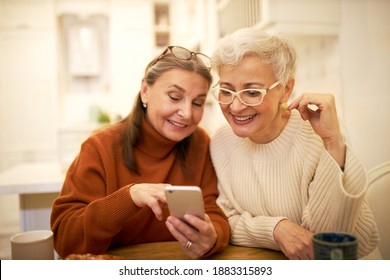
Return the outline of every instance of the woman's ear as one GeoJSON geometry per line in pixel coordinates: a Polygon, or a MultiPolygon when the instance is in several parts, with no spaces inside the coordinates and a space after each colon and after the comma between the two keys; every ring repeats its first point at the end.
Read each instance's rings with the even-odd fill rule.
{"type": "Polygon", "coordinates": [[[285,87],[284,86],[284,91],[285,91],[282,97],[281,102],[282,103],[287,103],[292,93],[295,83],[295,79],[290,79],[287,83],[285,87]]]}
{"type": "Polygon", "coordinates": [[[142,103],[147,104],[148,98],[148,86],[145,80],[143,78],[141,85],[140,95],[141,97],[142,103]]]}

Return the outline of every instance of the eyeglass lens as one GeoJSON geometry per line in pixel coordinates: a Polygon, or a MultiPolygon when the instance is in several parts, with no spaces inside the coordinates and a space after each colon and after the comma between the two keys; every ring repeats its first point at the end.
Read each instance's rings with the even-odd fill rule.
{"type": "Polygon", "coordinates": [[[236,95],[237,95],[242,103],[249,105],[256,105],[262,102],[263,96],[263,95],[262,91],[249,89],[241,91],[235,94],[225,89],[219,88],[221,89],[215,89],[217,90],[216,94],[217,99],[220,103],[227,104],[231,103],[236,95]]]}
{"type": "Polygon", "coordinates": [[[186,49],[181,47],[174,46],[170,48],[170,49],[173,55],[177,58],[185,60],[190,59],[192,55],[190,51],[186,49]]]}
{"type": "Polygon", "coordinates": [[[174,56],[179,59],[187,60],[191,59],[192,55],[196,55],[194,56],[203,63],[206,67],[210,67],[210,58],[207,56],[201,53],[195,53],[188,50],[184,48],[176,46],[174,46],[170,48],[171,51],[174,56]]]}

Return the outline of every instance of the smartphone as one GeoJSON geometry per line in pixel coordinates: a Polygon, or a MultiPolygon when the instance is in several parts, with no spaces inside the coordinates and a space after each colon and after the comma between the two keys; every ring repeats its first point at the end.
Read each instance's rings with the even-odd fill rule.
{"type": "Polygon", "coordinates": [[[204,219],[205,215],[202,192],[200,188],[196,186],[168,186],[164,188],[169,211],[171,215],[183,219],[184,214],[189,214],[197,216],[202,219],[204,219]]]}

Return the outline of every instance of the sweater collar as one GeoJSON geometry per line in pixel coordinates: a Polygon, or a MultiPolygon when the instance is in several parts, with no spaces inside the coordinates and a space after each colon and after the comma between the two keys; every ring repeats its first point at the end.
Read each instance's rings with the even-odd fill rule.
{"type": "MultiPolygon", "coordinates": [[[[287,123],[285,127],[279,136],[271,142],[266,144],[257,144],[253,142],[248,138],[244,140],[249,148],[250,149],[261,150],[261,156],[264,159],[273,159],[281,157],[287,154],[291,148],[291,144],[294,140],[302,124],[302,120],[299,113],[295,110],[293,110],[287,123]]],[[[254,152],[253,155],[255,156],[260,154],[254,152]]]]}
{"type": "Polygon", "coordinates": [[[177,142],[168,139],[163,136],[148,122],[144,115],[140,129],[140,142],[137,147],[140,151],[150,156],[157,158],[164,158],[169,155],[175,146],[177,142]]]}

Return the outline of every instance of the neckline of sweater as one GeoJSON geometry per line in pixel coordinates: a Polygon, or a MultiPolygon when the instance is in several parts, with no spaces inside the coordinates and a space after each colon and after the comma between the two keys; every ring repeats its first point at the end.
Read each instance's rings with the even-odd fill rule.
{"type": "Polygon", "coordinates": [[[270,142],[265,144],[259,144],[255,143],[248,138],[243,139],[244,145],[249,152],[254,158],[259,157],[262,159],[275,159],[287,154],[291,148],[295,138],[300,130],[303,123],[298,111],[292,111],[289,119],[285,127],[281,133],[277,138],[270,142]]]}
{"type": "Polygon", "coordinates": [[[153,127],[149,123],[144,116],[140,129],[140,142],[137,147],[140,151],[147,155],[157,158],[164,158],[168,156],[172,151],[177,143],[177,142],[168,139],[163,136],[153,127]]]}

